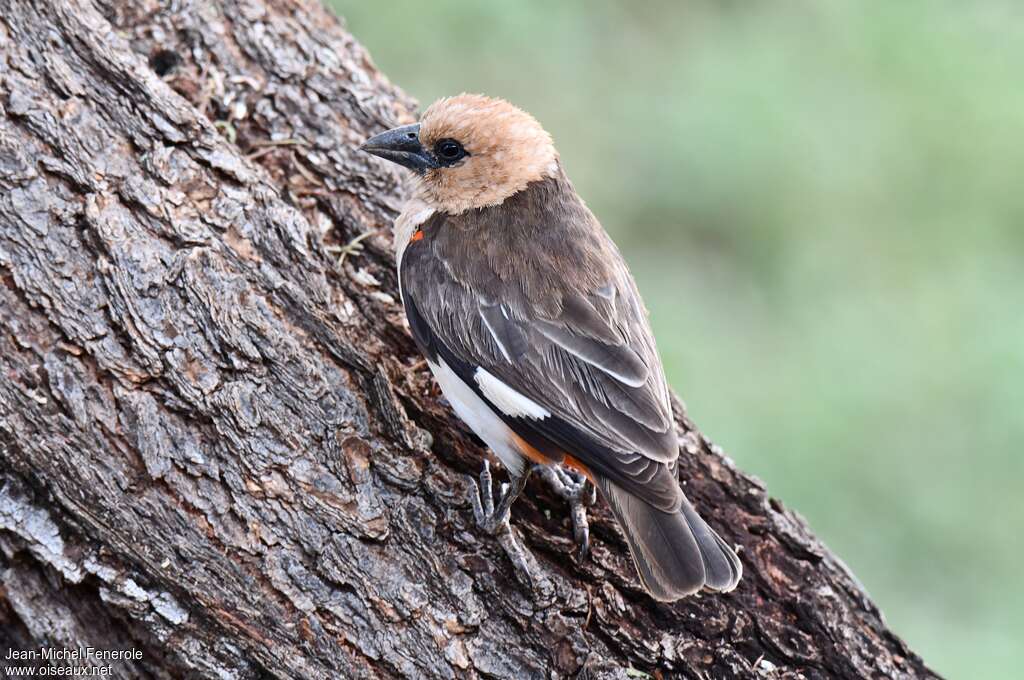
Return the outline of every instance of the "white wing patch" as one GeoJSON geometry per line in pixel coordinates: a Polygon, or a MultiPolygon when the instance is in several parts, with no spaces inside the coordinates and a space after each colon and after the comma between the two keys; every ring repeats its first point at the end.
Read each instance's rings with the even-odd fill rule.
{"type": "Polygon", "coordinates": [[[540,420],[552,415],[547,410],[532,400],[512,388],[482,368],[477,368],[474,377],[482,392],[492,404],[507,416],[516,417],[523,417],[540,420]]]}
{"type": "Polygon", "coordinates": [[[517,476],[523,473],[525,460],[514,433],[499,417],[477,394],[472,388],[458,377],[442,359],[438,364],[428,363],[436,379],[456,413],[494,452],[510,472],[517,476]]]}

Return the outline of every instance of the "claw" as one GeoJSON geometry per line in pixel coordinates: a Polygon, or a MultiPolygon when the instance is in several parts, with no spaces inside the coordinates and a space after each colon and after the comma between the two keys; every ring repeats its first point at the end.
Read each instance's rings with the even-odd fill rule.
{"type": "Polygon", "coordinates": [[[545,478],[556,493],[570,504],[570,515],[573,525],[573,534],[577,549],[577,559],[581,561],[589,554],[589,525],[585,508],[596,503],[596,489],[584,475],[559,466],[537,465],[537,469],[545,478]]]}
{"type": "Polygon", "coordinates": [[[518,578],[531,589],[535,597],[540,601],[548,601],[553,591],[553,587],[549,579],[541,573],[539,567],[533,557],[518,541],[510,525],[510,514],[511,506],[525,487],[531,472],[528,467],[519,478],[513,478],[511,484],[503,483],[500,488],[497,504],[494,500],[492,475],[489,462],[485,459],[478,483],[476,479],[470,478],[469,498],[477,525],[484,531],[496,537],[499,543],[515,567],[518,578]]]}
{"type": "Polygon", "coordinates": [[[492,479],[489,462],[485,458],[483,468],[479,477],[479,486],[474,478],[470,478],[472,489],[470,493],[470,499],[473,506],[474,514],[477,524],[483,527],[494,514],[493,491],[492,479]]]}
{"type": "Polygon", "coordinates": [[[511,506],[526,485],[530,473],[529,469],[522,476],[513,479],[513,485],[502,483],[499,489],[497,505],[494,500],[493,483],[489,461],[485,460],[484,465],[479,477],[479,485],[475,479],[470,478],[471,490],[469,494],[475,518],[477,524],[488,533],[496,535],[510,530],[509,520],[511,506]]]}

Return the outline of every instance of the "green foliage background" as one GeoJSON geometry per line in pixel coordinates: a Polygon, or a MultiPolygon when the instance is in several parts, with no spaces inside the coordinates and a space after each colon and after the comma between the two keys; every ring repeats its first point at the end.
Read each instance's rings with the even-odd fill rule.
{"type": "Polygon", "coordinates": [[[465,90],[503,96],[535,114],[552,133],[576,186],[624,250],[645,295],[669,374],[696,421],[744,467],[766,480],[772,493],[800,512],[864,582],[895,628],[937,671],[955,678],[1016,678],[1024,625],[1022,450],[1024,446],[1024,263],[1024,133],[1024,5],[1013,2],[876,1],[724,2],[365,2],[332,0],[384,72],[423,103],[465,90]]]}

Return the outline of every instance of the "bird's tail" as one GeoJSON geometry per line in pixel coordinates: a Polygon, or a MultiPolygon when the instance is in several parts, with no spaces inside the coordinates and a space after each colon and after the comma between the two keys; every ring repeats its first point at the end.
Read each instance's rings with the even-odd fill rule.
{"type": "Polygon", "coordinates": [[[705,588],[716,591],[726,592],[735,588],[742,575],[742,565],[732,548],[714,531],[709,527],[685,498],[679,512],[664,512],[650,505],[611,481],[598,478],[598,486],[608,502],[625,534],[630,550],[643,584],[654,599],[661,601],[673,601],[705,588]]]}

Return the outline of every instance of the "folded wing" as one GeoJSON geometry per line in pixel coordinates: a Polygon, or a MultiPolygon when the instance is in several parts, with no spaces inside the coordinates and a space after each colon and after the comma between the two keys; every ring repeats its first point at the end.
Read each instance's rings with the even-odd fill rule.
{"type": "MultiPolygon", "coordinates": [[[[411,243],[403,255],[401,277],[406,310],[415,338],[429,359],[440,356],[463,381],[491,403],[511,428],[533,446],[555,459],[567,455],[658,509],[677,512],[683,500],[673,471],[678,449],[665,379],[638,293],[616,250],[601,276],[574,270],[574,258],[565,258],[554,271],[549,243],[542,236],[516,240],[518,271],[509,271],[506,264],[478,253],[466,258],[466,226],[451,223],[452,218],[437,214],[421,227],[426,236],[411,243]],[[494,380],[540,408],[532,411],[514,408],[494,396],[494,380]],[[542,266],[531,271],[531,255],[542,266]]],[[[587,238],[608,239],[595,222],[587,238]]]]}

